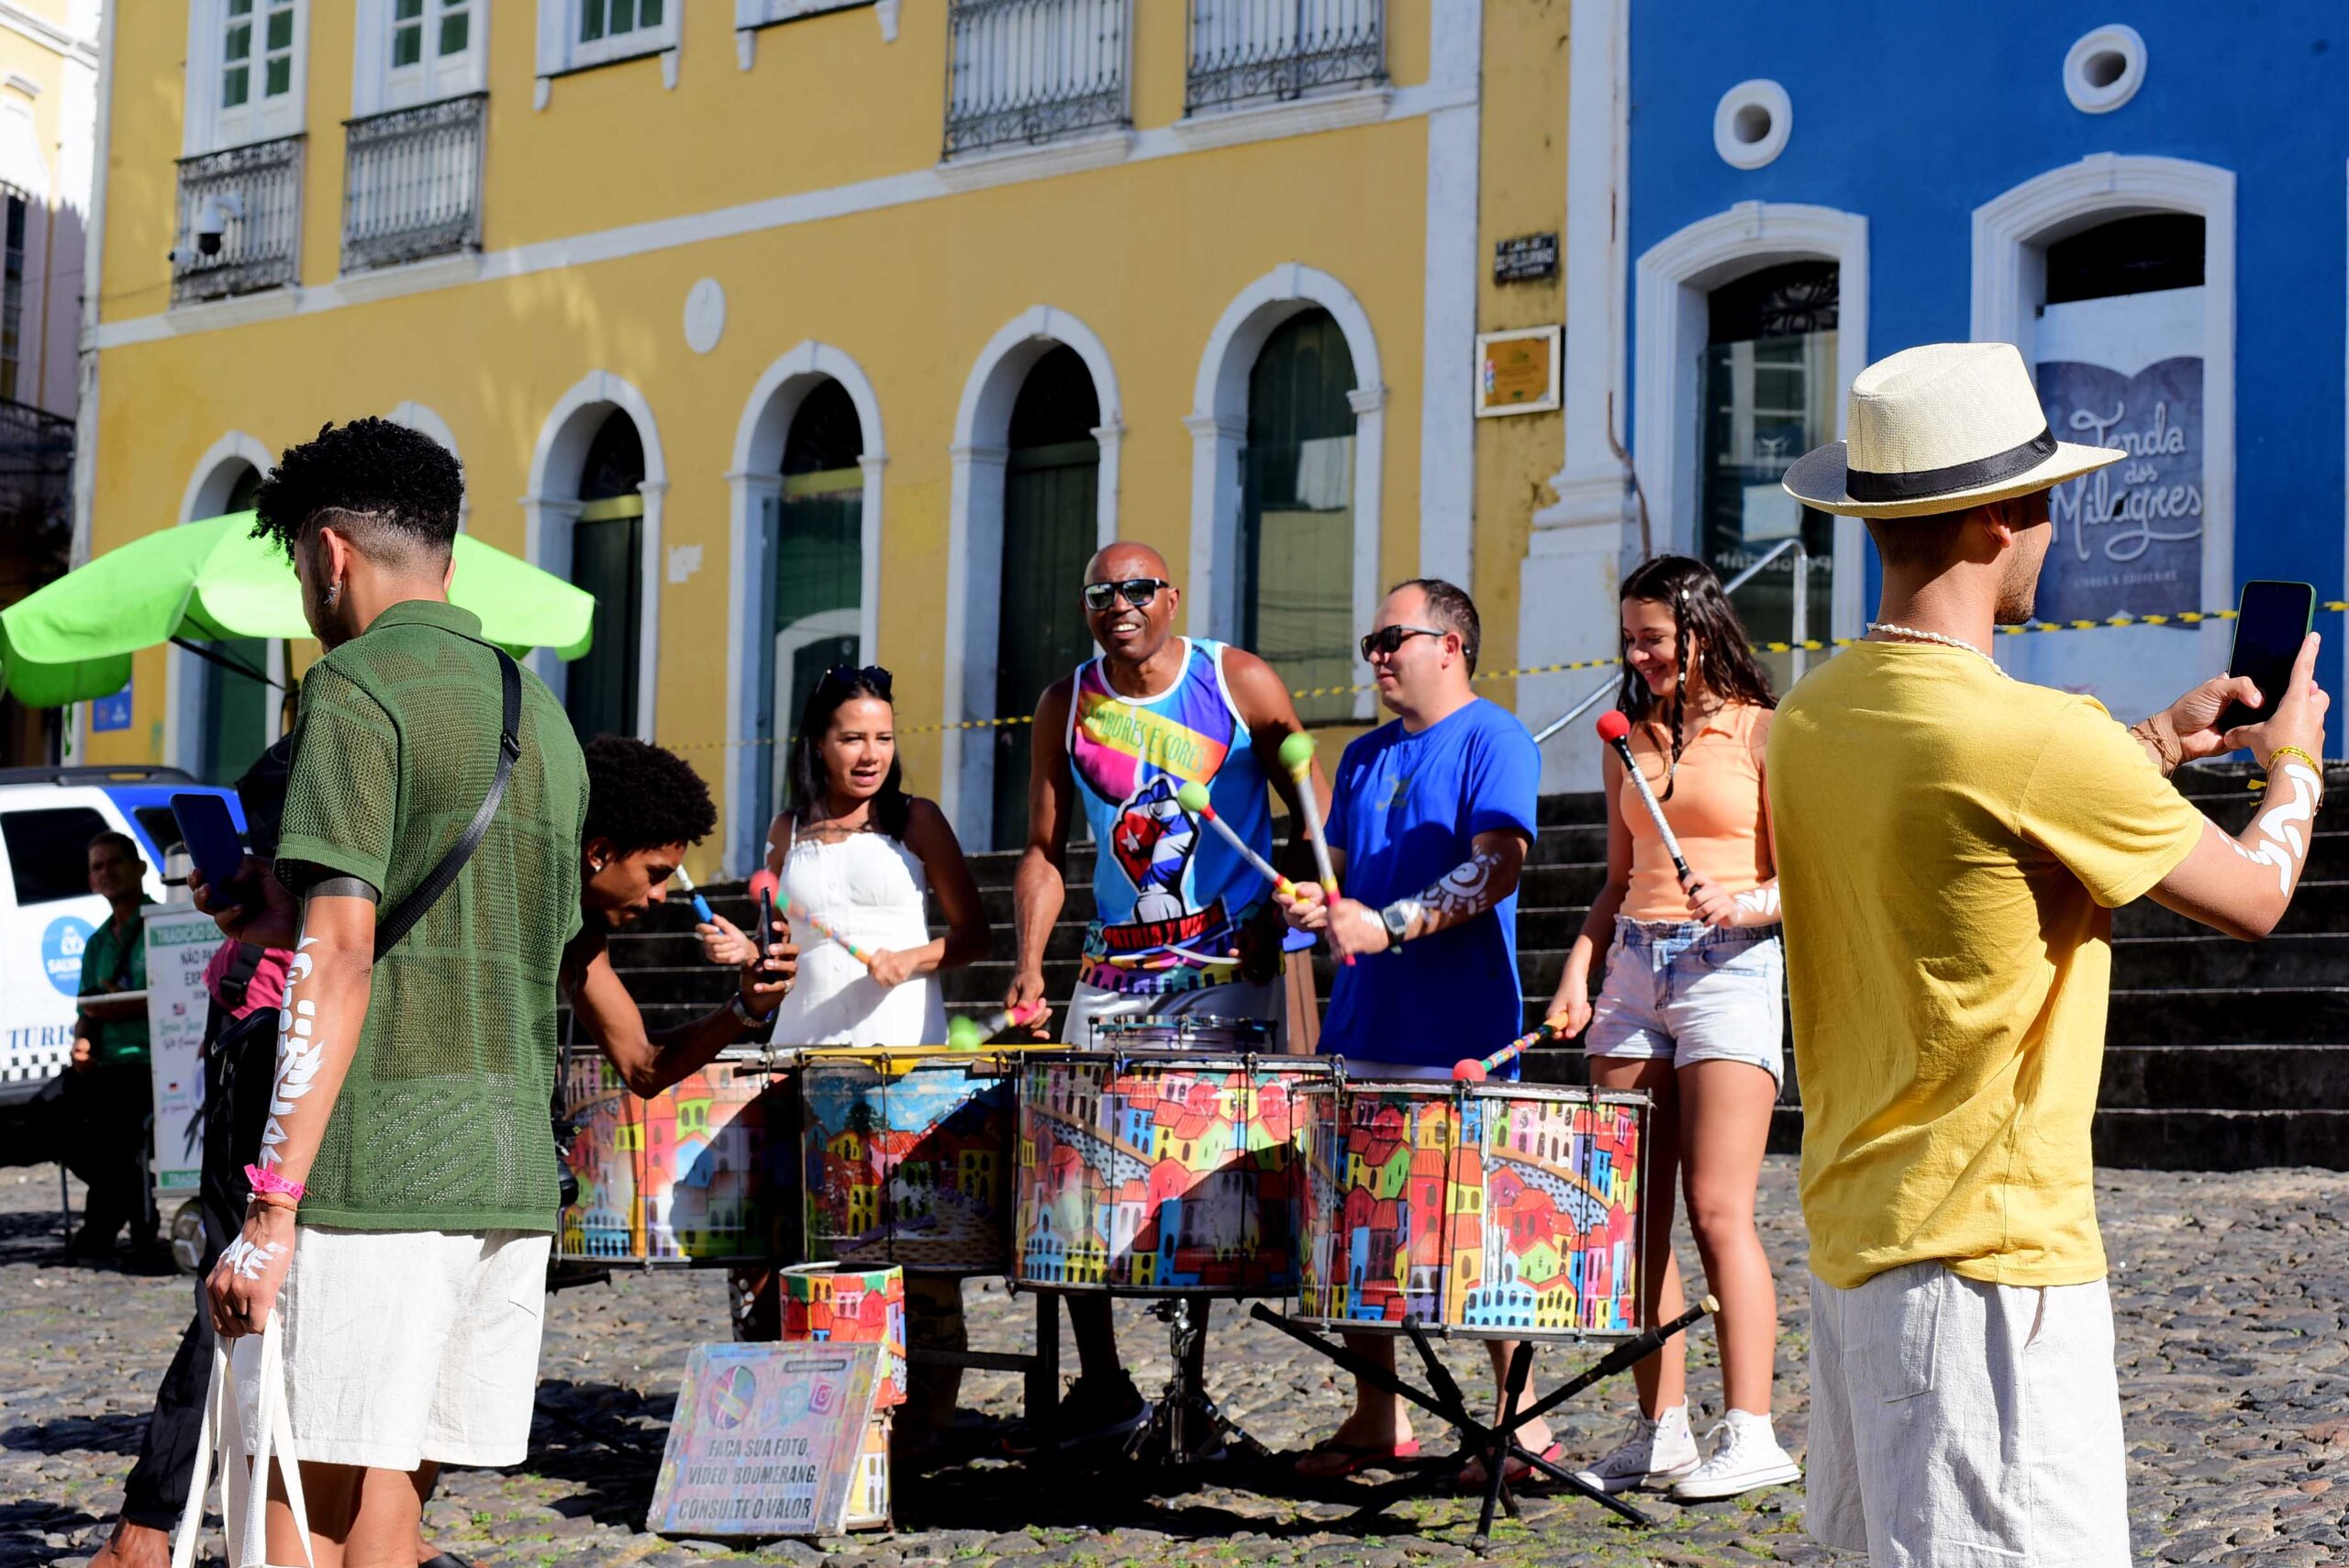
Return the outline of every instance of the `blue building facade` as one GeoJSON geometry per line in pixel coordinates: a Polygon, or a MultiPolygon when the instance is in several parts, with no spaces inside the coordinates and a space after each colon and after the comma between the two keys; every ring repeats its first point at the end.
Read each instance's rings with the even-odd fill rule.
{"type": "MultiPolygon", "coordinates": [[[[2246,579],[2310,581],[2321,602],[2343,595],[2349,395],[2349,8],[2306,0],[2239,6],[2157,0],[2120,6],[2017,0],[1935,7],[1808,0],[1754,8],[1706,0],[1640,0],[1616,8],[1614,125],[1593,105],[1576,104],[1572,134],[1618,137],[1620,350],[1610,371],[1653,547],[1707,554],[1726,575],[1792,533],[1811,551],[1808,631],[1856,636],[1874,605],[1878,573],[1860,526],[1799,511],[1776,486],[1786,462],[1840,430],[1850,377],[1865,362],[1922,341],[2000,339],[2021,345],[2064,439],[2127,446],[2132,461],[2060,492],[2039,614],[2052,620],[2231,607],[2246,579]]],[[[2093,692],[2124,718],[2141,715],[2225,665],[2231,628],[2223,622],[2001,639],[2000,658],[2024,677],[2093,692]]],[[[1796,618],[1784,556],[1739,597],[1757,637],[1784,638],[1796,618]]],[[[2341,615],[2320,611],[2328,686],[2349,684],[2341,615]]],[[[1577,0],[1575,19],[1606,18],[1604,0],[1577,0]]]]}

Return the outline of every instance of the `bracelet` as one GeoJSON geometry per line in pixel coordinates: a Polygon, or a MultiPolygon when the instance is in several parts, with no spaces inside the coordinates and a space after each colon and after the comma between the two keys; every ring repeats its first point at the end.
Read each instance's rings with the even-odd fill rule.
{"type": "Polygon", "coordinates": [[[2273,773],[2278,766],[2282,759],[2288,757],[2299,759],[2315,775],[2318,783],[2318,802],[2321,806],[2324,790],[2324,771],[2321,762],[2305,751],[2296,746],[2286,745],[2275,748],[2272,751],[2266,766],[2268,772],[2273,773]]]}
{"type": "Polygon", "coordinates": [[[255,1190],[249,1194],[249,1204],[254,1207],[282,1209],[290,1214],[298,1212],[298,1203],[295,1197],[281,1192],[255,1190]]]}
{"type": "Polygon", "coordinates": [[[744,1028],[755,1029],[765,1027],[773,1021],[774,1014],[762,1017],[750,1011],[738,991],[728,997],[728,1009],[744,1028]]]}
{"type": "Polygon", "coordinates": [[[306,1184],[284,1177],[273,1169],[256,1164],[248,1164],[243,1169],[253,1196],[282,1195],[297,1202],[306,1193],[306,1184]]]}

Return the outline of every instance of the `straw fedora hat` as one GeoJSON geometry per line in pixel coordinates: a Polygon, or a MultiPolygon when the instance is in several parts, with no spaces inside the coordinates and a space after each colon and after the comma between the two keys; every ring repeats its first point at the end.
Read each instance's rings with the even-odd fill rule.
{"type": "Polygon", "coordinates": [[[1796,461],[1783,475],[1783,488],[1810,507],[1861,517],[1899,517],[1956,511],[1977,504],[2043,490],[2124,458],[2123,450],[2056,441],[2021,354],[2011,343],[1934,343],[1909,349],[1864,368],[1853,382],[1848,406],[1847,439],[1824,445],[1796,461]]]}

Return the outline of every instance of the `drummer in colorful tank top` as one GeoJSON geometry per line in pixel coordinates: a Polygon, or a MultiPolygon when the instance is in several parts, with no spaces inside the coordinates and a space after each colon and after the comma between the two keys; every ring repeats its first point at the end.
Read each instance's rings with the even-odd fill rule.
{"type": "MultiPolygon", "coordinates": [[[[1261,856],[1273,857],[1269,785],[1298,821],[1294,784],[1276,759],[1281,741],[1301,728],[1285,684],[1259,657],[1217,642],[1173,635],[1182,596],[1163,557],[1148,546],[1119,541],[1089,562],[1082,591],[1088,627],[1102,653],[1043,693],[1035,716],[1028,844],[1014,884],[1019,959],[1006,1005],[1021,1009],[1044,1004],[1044,949],[1063,906],[1066,846],[1080,810],[1099,849],[1093,873],[1094,911],[1059,1038],[1086,1047],[1099,1021],[1187,1015],[1263,1019],[1283,1038],[1282,923],[1265,881],[1212,827],[1183,811],[1176,792],[1192,782],[1207,787],[1213,811],[1261,856]]],[[[1065,1441],[1117,1437],[1146,1418],[1141,1396],[1119,1363],[1108,1297],[1069,1296],[1081,1370],[1059,1426],[1065,1441]]],[[[1317,772],[1312,784],[1326,805],[1328,789],[1317,772]]]]}

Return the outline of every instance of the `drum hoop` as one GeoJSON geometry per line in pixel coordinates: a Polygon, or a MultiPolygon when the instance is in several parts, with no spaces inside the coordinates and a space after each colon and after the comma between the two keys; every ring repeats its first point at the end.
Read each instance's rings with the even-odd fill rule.
{"type": "Polygon", "coordinates": [[[1239,1071],[1290,1073],[1334,1082],[1334,1063],[1328,1059],[1271,1052],[1224,1052],[1203,1051],[1072,1050],[1038,1065],[1046,1073],[1061,1067],[1105,1066],[1119,1073],[1130,1067],[1227,1072],[1239,1071]]]}

